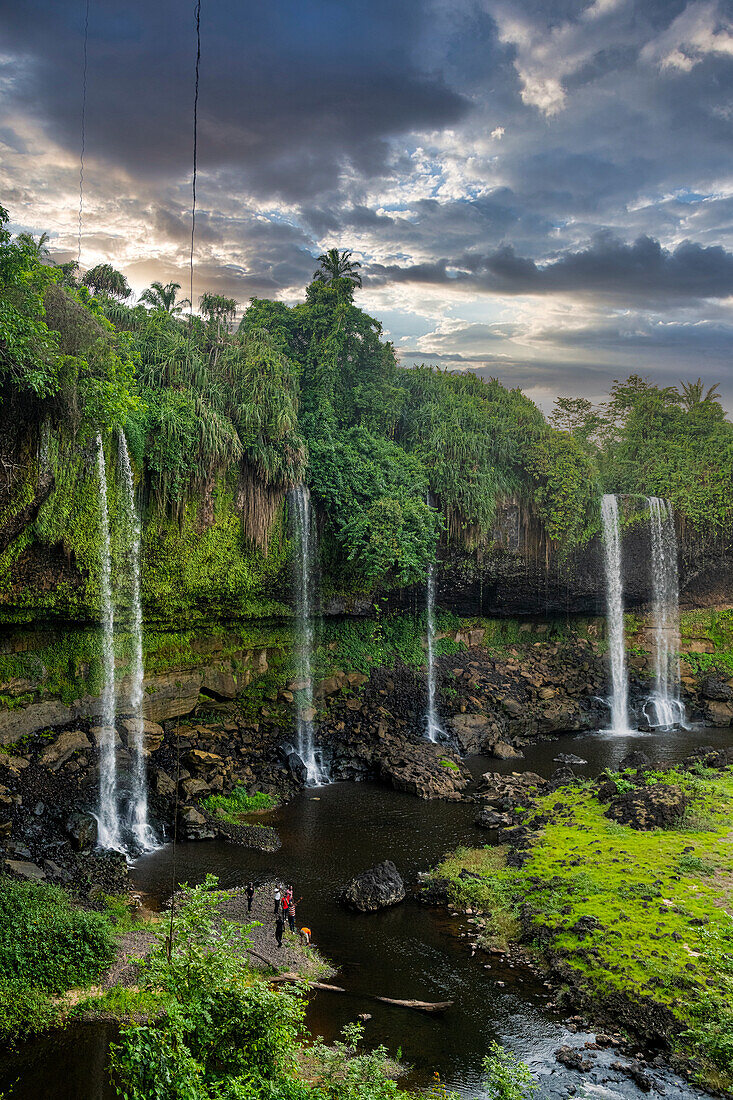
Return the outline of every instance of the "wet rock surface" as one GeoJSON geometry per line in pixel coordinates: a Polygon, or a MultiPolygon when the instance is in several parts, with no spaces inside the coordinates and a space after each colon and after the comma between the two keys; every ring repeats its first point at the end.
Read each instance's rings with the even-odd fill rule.
{"type": "Polygon", "coordinates": [[[395,905],[403,901],[406,895],[405,884],[394,863],[390,859],[378,864],[352,879],[343,890],[339,899],[346,907],[362,912],[372,912],[395,905]]]}

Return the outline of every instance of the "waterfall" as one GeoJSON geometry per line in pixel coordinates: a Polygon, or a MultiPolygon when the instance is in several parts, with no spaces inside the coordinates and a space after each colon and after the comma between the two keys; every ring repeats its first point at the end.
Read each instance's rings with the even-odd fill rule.
{"type": "Polygon", "coordinates": [[[315,713],[313,692],[314,604],[313,598],[316,574],[315,535],[309,490],[306,486],[300,485],[291,490],[290,496],[296,547],[294,569],[297,642],[296,647],[297,711],[296,719],[297,751],[306,769],[306,786],[317,786],[329,782],[328,770],[324,765],[322,753],[316,746],[315,713]]]}
{"type": "Polygon", "coordinates": [[[107,496],[106,469],[101,435],[97,435],[97,457],[100,535],[100,595],[101,599],[100,620],[102,647],[103,678],[99,768],[100,774],[98,829],[98,842],[104,848],[122,850],[117,802],[117,772],[115,719],[116,707],[115,683],[114,630],[111,584],[111,553],[107,496]]]}
{"type": "Polygon", "coordinates": [[[621,571],[621,537],[617,497],[607,494],[602,497],[601,505],[606,581],[607,629],[611,671],[611,730],[615,733],[629,733],[628,704],[628,688],[626,664],[623,609],[623,591],[621,571]]]}
{"type": "Polygon", "coordinates": [[[679,662],[679,591],[676,536],[673,511],[668,501],[658,497],[649,497],[648,502],[650,519],[655,657],[655,682],[654,691],[648,702],[652,714],[648,715],[650,726],[670,728],[676,725],[684,725],[685,717],[684,705],[680,699],[679,662]]]}
{"type": "Polygon", "coordinates": [[[434,651],[435,637],[435,586],[434,563],[428,565],[426,592],[427,618],[427,698],[426,721],[426,737],[433,742],[438,742],[444,733],[438,718],[436,706],[436,681],[434,651]]]}
{"type": "Polygon", "coordinates": [[[142,608],[140,585],[140,557],[141,530],[134,497],[134,482],[125,434],[120,430],[118,438],[118,457],[121,485],[120,501],[121,509],[123,551],[128,583],[125,591],[129,593],[130,630],[132,653],[129,700],[131,727],[127,738],[132,760],[129,817],[129,827],[137,847],[147,850],[155,847],[155,838],[148,821],[146,761],[144,751],[143,681],[144,677],[142,608]]]}

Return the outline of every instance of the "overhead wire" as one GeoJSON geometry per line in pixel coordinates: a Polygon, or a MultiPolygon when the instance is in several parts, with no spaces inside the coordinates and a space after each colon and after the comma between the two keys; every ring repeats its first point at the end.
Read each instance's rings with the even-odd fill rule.
{"type": "Polygon", "coordinates": [[[198,112],[200,66],[201,48],[200,20],[201,6],[201,0],[196,0],[194,11],[196,32],[195,88],[194,93],[193,120],[193,148],[191,224],[190,267],[190,296],[191,324],[192,324],[194,304],[193,292],[194,280],[194,254],[196,207],[197,165],[197,146],[198,112]]]}
{"type": "Polygon", "coordinates": [[[85,129],[88,63],[88,42],[89,22],[90,0],[86,0],[84,30],[83,57],[82,96],[80,154],[78,233],[77,267],[80,266],[83,217],[84,180],[85,129]]]}
{"type": "MultiPolygon", "coordinates": [[[[191,345],[193,326],[193,294],[197,167],[197,141],[199,84],[201,49],[200,19],[201,9],[201,0],[196,0],[194,11],[196,34],[195,86],[194,93],[193,118],[192,184],[190,266],[190,309],[189,332],[189,358],[191,353],[191,345]]],[[[177,884],[177,855],[180,767],[180,726],[177,722],[176,733],[176,787],[171,874],[171,893],[169,927],[167,947],[168,961],[172,961],[174,934],[174,919],[177,884]]],[[[180,694],[181,686],[179,681],[178,688],[180,712],[180,694]]]]}

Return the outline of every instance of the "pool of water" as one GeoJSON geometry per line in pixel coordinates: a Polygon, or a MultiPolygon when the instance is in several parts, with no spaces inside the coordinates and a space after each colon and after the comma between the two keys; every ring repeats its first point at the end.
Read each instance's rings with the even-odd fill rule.
{"type": "MultiPolygon", "coordinates": [[[[365,1039],[372,1046],[383,1043],[413,1067],[407,1083],[425,1085],[434,1071],[466,1097],[481,1097],[481,1062],[493,1038],[512,1048],[540,1074],[545,1095],[562,1095],[585,1079],[587,1091],[606,1096],[641,1096],[633,1083],[608,1069],[613,1053],[599,1052],[597,1072],[584,1079],[556,1064],[553,1053],[563,1042],[576,1044],[589,1036],[571,1034],[559,1014],[548,1006],[549,991],[525,969],[479,955],[472,959],[466,926],[443,912],[422,907],[413,899],[381,913],[364,915],[346,911],[337,903],[337,894],[351,877],[383,859],[392,859],[409,885],[459,844],[485,843],[488,835],[473,826],[474,804],[425,802],[372,783],[339,783],[305,792],[267,819],[278,830],[283,846],[275,853],[262,853],[214,841],[179,844],[177,854],[177,881],[197,884],[212,872],[224,887],[241,885],[251,878],[263,885],[274,878],[291,882],[300,901],[297,921],[312,928],[314,941],[339,971],[335,981],[348,991],[343,995],[320,992],[311,997],[307,1022],[312,1032],[331,1040],[345,1023],[366,1012],[365,1039]],[[455,1002],[445,1015],[437,1017],[374,1002],[369,995],[455,1002]]],[[[12,1100],[51,1096],[64,1100],[105,1100],[113,1095],[106,1083],[105,1052],[114,1029],[107,1025],[81,1025],[26,1046],[12,1059],[0,1057],[0,1090],[19,1077],[12,1100]]],[[[594,774],[604,767],[614,768],[627,752],[639,748],[654,760],[676,762],[701,745],[724,746],[733,741],[730,730],[698,730],[615,737],[601,733],[569,736],[528,746],[523,761],[470,760],[473,772],[531,770],[546,776],[556,769],[558,753],[572,753],[588,762],[575,768],[579,774],[594,774]]],[[[173,851],[168,847],[140,858],[132,871],[136,886],[161,905],[170,894],[173,851]]],[[[693,1091],[671,1075],[662,1074],[668,1096],[691,1096],[693,1091]]]]}

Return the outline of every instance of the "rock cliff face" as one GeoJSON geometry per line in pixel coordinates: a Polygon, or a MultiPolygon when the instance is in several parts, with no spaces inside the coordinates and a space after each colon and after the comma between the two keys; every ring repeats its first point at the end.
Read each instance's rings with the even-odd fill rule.
{"type": "MultiPolygon", "coordinates": [[[[449,739],[440,745],[425,740],[423,728],[426,693],[425,671],[408,667],[393,653],[393,667],[374,667],[369,675],[333,666],[338,654],[352,653],[353,625],[345,622],[343,638],[320,647],[319,666],[332,668],[315,686],[318,739],[329,760],[334,778],[353,779],[372,777],[422,798],[460,799],[471,796],[470,777],[462,756],[479,753],[506,760],[519,759],[532,737],[601,728],[609,712],[601,700],[608,680],[600,621],[586,622],[572,631],[558,632],[558,623],[496,623],[468,624],[441,638],[450,650],[436,660],[438,712],[449,739]]],[[[270,624],[269,641],[233,630],[151,645],[144,736],[152,817],[160,829],[170,829],[178,813],[179,835],[194,839],[224,834],[239,843],[274,842],[267,830],[225,829],[208,815],[204,803],[209,795],[242,787],[290,796],[302,786],[302,774],[291,765],[297,682],[293,680],[288,625],[270,624]]],[[[14,634],[26,672],[1,683],[5,706],[0,715],[4,748],[0,753],[0,859],[32,864],[53,881],[87,880],[91,872],[112,891],[125,870],[116,857],[93,853],[99,781],[99,706],[95,694],[71,701],[53,692],[67,693],[75,681],[60,677],[59,651],[48,639],[14,634]]],[[[690,718],[723,725],[733,722],[733,679],[727,673],[686,673],[682,679],[690,718]]],[[[629,640],[639,649],[630,656],[632,702],[648,692],[651,656],[643,652],[644,624],[629,640]]],[[[715,656],[703,613],[696,613],[683,643],[702,659],[715,656]]],[[[120,706],[117,723],[117,763],[123,786],[131,763],[127,741],[132,726],[120,706]]]]}
{"type": "MultiPolygon", "coordinates": [[[[437,594],[439,604],[462,615],[512,616],[603,615],[605,607],[605,582],[603,548],[598,536],[564,557],[545,542],[529,510],[510,500],[499,506],[492,546],[481,554],[469,555],[451,548],[438,575],[437,594]]],[[[705,546],[697,540],[680,540],[680,587],[682,607],[730,606],[733,601],[733,548],[723,545],[705,546]]],[[[622,567],[625,602],[628,609],[647,607],[652,597],[650,531],[644,513],[624,530],[622,567]]],[[[419,606],[424,596],[419,589],[400,595],[404,604],[419,606]]]]}

